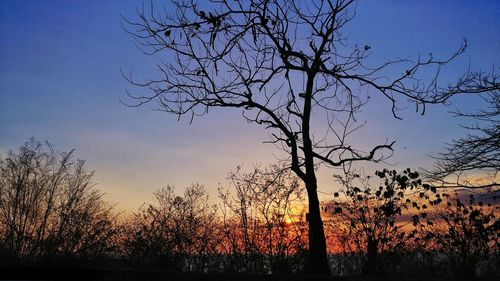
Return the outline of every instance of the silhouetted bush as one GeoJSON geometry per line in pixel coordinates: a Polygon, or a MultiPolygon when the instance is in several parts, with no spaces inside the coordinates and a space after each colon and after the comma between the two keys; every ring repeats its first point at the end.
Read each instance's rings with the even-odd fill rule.
{"type": "Polygon", "coordinates": [[[128,230],[128,235],[125,248],[130,259],[136,263],[151,267],[177,270],[202,272],[210,270],[210,259],[218,254],[216,250],[219,239],[217,234],[218,219],[216,207],[209,203],[207,194],[203,186],[198,184],[187,187],[182,197],[175,195],[173,187],[169,186],[154,193],[155,202],[144,206],[134,215],[128,230]]]}
{"type": "Polygon", "coordinates": [[[335,200],[324,206],[324,210],[330,213],[330,219],[327,227],[334,237],[332,241],[342,247],[336,251],[346,254],[351,252],[351,262],[357,264],[356,268],[351,268],[351,274],[356,272],[368,275],[386,275],[388,268],[392,267],[391,260],[398,260],[401,253],[400,249],[406,247],[411,221],[407,220],[409,208],[419,208],[420,204],[415,198],[415,194],[424,194],[430,187],[422,183],[417,172],[413,172],[409,169],[400,172],[385,170],[375,172],[376,179],[369,176],[363,177],[357,174],[348,174],[345,178],[337,177],[344,187],[343,191],[334,193],[335,200]]]}
{"type": "Polygon", "coordinates": [[[2,255],[26,262],[40,262],[45,260],[79,258],[91,259],[108,254],[113,246],[112,240],[115,233],[114,223],[115,217],[112,213],[112,207],[101,199],[103,194],[93,188],[92,178],[93,173],[86,170],[83,160],[73,160],[73,151],[67,152],[59,152],[50,144],[30,139],[16,151],[10,151],[0,158],[0,239],[2,255]]]}
{"type": "Polygon", "coordinates": [[[252,172],[244,173],[239,168],[229,176],[232,186],[227,189],[219,189],[219,196],[222,201],[223,224],[222,226],[224,234],[221,247],[228,259],[224,269],[229,271],[259,273],[288,273],[300,271],[304,263],[305,253],[307,246],[307,226],[304,220],[303,202],[304,198],[304,188],[298,178],[289,170],[276,165],[265,168],[255,168],[252,172]]]}
{"type": "Polygon", "coordinates": [[[434,197],[429,199],[429,204],[432,209],[431,213],[420,212],[420,232],[426,244],[428,251],[437,251],[446,258],[446,267],[454,277],[471,278],[479,275],[484,276],[493,275],[498,263],[500,237],[498,215],[500,209],[495,203],[495,198],[482,198],[482,196],[462,191],[451,195],[445,192],[437,193],[434,197]]]}

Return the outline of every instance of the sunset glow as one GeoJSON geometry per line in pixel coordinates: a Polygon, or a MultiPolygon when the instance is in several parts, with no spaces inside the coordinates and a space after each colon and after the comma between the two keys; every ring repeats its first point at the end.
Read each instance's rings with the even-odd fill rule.
{"type": "Polygon", "coordinates": [[[54,279],[143,280],[253,279],[305,281],[312,277],[340,280],[455,280],[498,280],[500,255],[500,183],[500,1],[237,0],[233,1],[169,0],[45,1],[0,1],[0,280],[54,279]]]}

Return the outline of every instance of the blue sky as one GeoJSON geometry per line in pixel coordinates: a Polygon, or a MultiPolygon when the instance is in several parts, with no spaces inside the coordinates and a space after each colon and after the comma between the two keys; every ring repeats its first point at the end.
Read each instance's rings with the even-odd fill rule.
{"type": "MultiPolygon", "coordinates": [[[[131,37],[122,30],[121,15],[134,19],[135,8],[142,6],[142,1],[0,1],[0,152],[15,149],[31,136],[41,140],[48,140],[62,150],[76,149],[76,156],[87,160],[88,167],[96,171],[95,181],[111,202],[119,203],[118,208],[133,209],[150,198],[153,191],[170,183],[180,189],[194,182],[204,183],[214,196],[219,183],[226,184],[225,178],[228,172],[241,164],[249,168],[256,163],[270,163],[278,153],[272,145],[261,144],[267,139],[267,132],[256,126],[246,124],[238,111],[216,110],[189,125],[187,119],[178,123],[176,117],[152,110],[150,105],[139,108],[129,108],[120,103],[130,85],[121,76],[120,69],[133,72],[140,77],[150,77],[156,61],[138,51],[131,37]]],[[[490,70],[500,62],[500,1],[358,1],[357,16],[346,29],[352,41],[372,46],[373,62],[380,62],[390,58],[414,58],[418,55],[426,56],[431,51],[435,56],[451,54],[460,45],[462,38],[467,37],[469,49],[444,72],[444,80],[452,81],[470,65],[472,70],[490,70]]],[[[478,106],[475,99],[459,98],[449,107],[438,106],[430,107],[424,117],[416,114],[411,106],[402,113],[404,120],[393,120],[388,104],[380,100],[372,102],[360,115],[369,122],[354,141],[364,147],[388,140],[397,140],[395,155],[388,161],[398,167],[413,167],[428,166],[433,162],[427,155],[439,152],[444,143],[464,133],[457,125],[460,120],[451,117],[447,112],[455,107],[473,109],[478,106]]],[[[331,171],[321,171],[320,177],[321,191],[332,191],[331,171]]]]}

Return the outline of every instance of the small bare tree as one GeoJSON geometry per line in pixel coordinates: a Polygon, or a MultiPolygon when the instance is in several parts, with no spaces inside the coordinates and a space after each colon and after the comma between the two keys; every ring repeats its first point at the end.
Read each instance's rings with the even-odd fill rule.
{"type": "Polygon", "coordinates": [[[316,273],[329,273],[325,239],[317,191],[316,170],[320,164],[337,167],[356,161],[382,161],[392,151],[393,141],[358,150],[349,144],[350,137],[362,124],[356,122],[355,113],[369,100],[362,93],[370,92],[387,99],[395,117],[403,99],[414,102],[423,114],[427,103],[441,103],[462,90],[458,87],[440,87],[436,79],[430,79],[427,84],[422,77],[430,77],[426,70],[435,71],[436,78],[442,66],[465,50],[465,43],[449,58],[441,60],[432,56],[414,61],[405,59],[386,62],[379,65],[369,66],[364,62],[371,52],[371,46],[350,45],[342,29],[354,18],[354,0],[320,0],[308,1],[260,0],[236,1],[214,0],[199,6],[194,0],[172,1],[172,6],[165,9],[172,13],[159,13],[151,6],[150,11],[140,10],[137,21],[127,21],[126,30],[135,37],[142,51],[152,55],[166,55],[167,59],[157,66],[161,77],[141,82],[128,75],[124,75],[132,84],[150,89],[151,95],[130,94],[134,107],[153,101],[158,102],[158,109],[178,116],[189,115],[191,119],[204,114],[213,108],[235,108],[241,110],[246,120],[261,125],[270,131],[270,142],[287,153],[289,166],[304,183],[307,191],[309,213],[309,260],[307,270],[316,273]],[[385,70],[400,68],[400,75],[389,77],[385,70]]]}
{"type": "Polygon", "coordinates": [[[273,165],[267,168],[256,167],[252,172],[242,173],[240,167],[229,175],[232,186],[227,189],[219,189],[219,196],[222,200],[225,218],[224,222],[227,244],[230,250],[225,253],[239,256],[242,260],[242,265],[240,269],[252,272],[278,273],[293,272],[299,265],[299,254],[305,249],[304,240],[304,232],[301,228],[303,224],[303,217],[304,189],[300,181],[292,172],[277,165],[273,165]]]}
{"type": "Polygon", "coordinates": [[[78,257],[91,258],[108,253],[115,231],[114,225],[115,217],[112,212],[112,207],[101,199],[103,194],[93,188],[92,177],[94,172],[88,172],[85,168],[83,160],[73,160],[73,151],[66,153],[57,152],[49,143],[42,143],[30,138],[17,152],[11,151],[0,158],[0,233],[2,246],[17,258],[35,261],[43,258],[47,259],[61,257],[78,257]]]}

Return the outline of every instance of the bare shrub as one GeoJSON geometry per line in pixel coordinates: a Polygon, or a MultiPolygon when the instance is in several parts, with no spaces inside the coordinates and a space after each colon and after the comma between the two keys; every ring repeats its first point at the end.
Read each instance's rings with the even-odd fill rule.
{"type": "Polygon", "coordinates": [[[177,196],[172,185],[161,189],[154,193],[154,202],[143,206],[133,217],[130,234],[127,243],[127,248],[132,259],[146,265],[170,269],[189,271],[205,271],[209,269],[211,256],[216,256],[216,247],[218,242],[217,231],[218,220],[216,206],[209,203],[206,191],[201,184],[194,184],[186,188],[183,196],[177,196]]]}
{"type": "Polygon", "coordinates": [[[219,190],[219,197],[223,200],[224,227],[224,253],[234,259],[230,259],[229,270],[250,272],[273,273],[290,272],[300,270],[300,255],[307,247],[307,228],[304,220],[303,204],[304,196],[304,189],[299,180],[291,171],[275,165],[268,168],[255,168],[252,172],[243,173],[240,168],[230,174],[229,178],[232,183],[231,188],[219,190]]]}
{"type": "Polygon", "coordinates": [[[112,207],[102,199],[103,194],[93,188],[92,178],[94,173],[86,170],[83,160],[73,160],[73,152],[57,152],[51,144],[30,139],[16,151],[10,151],[0,158],[0,234],[2,246],[7,254],[19,259],[35,261],[64,257],[77,257],[94,258],[105,254],[111,249],[114,232],[114,223],[115,217],[112,213],[112,207]]]}

